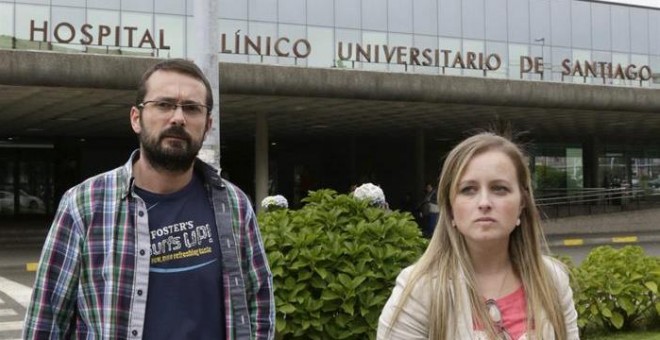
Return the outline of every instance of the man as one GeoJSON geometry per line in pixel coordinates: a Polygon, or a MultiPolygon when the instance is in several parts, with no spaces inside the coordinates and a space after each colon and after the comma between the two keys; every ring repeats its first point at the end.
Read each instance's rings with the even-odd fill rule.
{"type": "Polygon", "coordinates": [[[210,115],[213,101],[210,85],[198,67],[186,60],[174,59],[156,64],[144,74],[139,85],[136,104],[130,111],[131,126],[139,138],[140,147],[124,166],[91,178],[69,190],[63,196],[42,253],[31,302],[26,314],[24,338],[147,339],[273,339],[275,318],[272,279],[254,213],[245,194],[232,184],[220,178],[220,172],[195,157],[212,122],[210,115]]]}

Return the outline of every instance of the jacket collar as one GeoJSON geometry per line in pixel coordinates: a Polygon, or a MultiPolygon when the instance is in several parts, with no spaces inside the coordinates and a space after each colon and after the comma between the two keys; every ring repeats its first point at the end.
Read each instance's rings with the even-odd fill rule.
{"type": "MultiPolygon", "coordinates": [[[[135,149],[131,154],[128,161],[123,166],[119,168],[117,182],[121,185],[120,194],[122,199],[126,198],[132,191],[135,179],[132,172],[134,163],[140,158],[139,149],[135,149]]],[[[193,165],[194,171],[201,175],[204,182],[209,184],[217,188],[222,189],[226,187],[221,177],[221,169],[217,169],[214,167],[198,158],[196,158],[193,165]]]]}

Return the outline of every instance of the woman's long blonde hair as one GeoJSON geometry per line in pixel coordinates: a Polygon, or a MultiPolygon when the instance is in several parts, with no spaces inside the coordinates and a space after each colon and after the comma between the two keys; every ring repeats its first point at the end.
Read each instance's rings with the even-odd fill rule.
{"type": "Polygon", "coordinates": [[[438,204],[440,208],[440,215],[431,240],[426,250],[417,263],[403,292],[393,319],[395,324],[414,287],[422,280],[427,280],[432,291],[429,315],[429,339],[438,340],[453,339],[453,334],[446,333],[457,324],[457,307],[461,309],[470,308],[473,319],[483,325],[491,338],[496,338],[496,332],[488,316],[483,299],[478,292],[473,269],[464,238],[452,225],[452,215],[451,199],[457,195],[458,182],[462,176],[469,162],[477,155],[493,150],[502,152],[510,158],[516,169],[523,207],[520,218],[521,224],[510,234],[509,252],[513,268],[520,277],[526,294],[528,328],[528,333],[534,333],[536,339],[542,339],[543,325],[534,324],[534,320],[540,320],[543,312],[554,330],[556,339],[563,340],[567,338],[565,321],[555,283],[543,262],[543,252],[548,250],[540,225],[540,218],[534,202],[530,174],[521,149],[508,139],[492,133],[484,132],[468,138],[456,146],[448,155],[444,163],[438,186],[438,204]],[[460,292],[464,289],[468,292],[469,298],[469,306],[456,306],[461,299],[452,292],[460,292]]]}

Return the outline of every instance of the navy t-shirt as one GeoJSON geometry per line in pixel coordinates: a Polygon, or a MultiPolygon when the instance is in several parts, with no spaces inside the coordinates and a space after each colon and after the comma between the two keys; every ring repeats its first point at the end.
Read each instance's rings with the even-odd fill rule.
{"type": "Polygon", "coordinates": [[[148,209],[151,249],[149,281],[144,332],[144,339],[225,339],[225,320],[221,260],[216,225],[212,207],[202,183],[195,175],[192,181],[180,191],[170,194],[163,195],[151,193],[136,187],[135,191],[145,202],[148,209]]]}

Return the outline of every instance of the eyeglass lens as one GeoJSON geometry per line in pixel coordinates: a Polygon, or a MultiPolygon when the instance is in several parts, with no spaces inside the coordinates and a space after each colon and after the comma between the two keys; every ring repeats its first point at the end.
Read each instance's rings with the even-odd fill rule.
{"type": "Polygon", "coordinates": [[[190,103],[186,104],[178,104],[173,102],[165,101],[147,101],[143,103],[143,106],[150,105],[158,111],[162,113],[169,113],[175,111],[180,106],[184,114],[192,116],[204,114],[207,110],[206,106],[199,104],[194,104],[190,103]]]}

